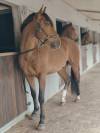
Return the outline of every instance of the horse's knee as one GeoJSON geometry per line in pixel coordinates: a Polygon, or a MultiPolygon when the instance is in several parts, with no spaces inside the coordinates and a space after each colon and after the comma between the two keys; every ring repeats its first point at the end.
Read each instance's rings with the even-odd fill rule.
{"type": "Polygon", "coordinates": [[[30,86],[31,94],[34,100],[36,99],[36,92],[33,88],[32,90],[32,86],[31,88],[30,86]]]}

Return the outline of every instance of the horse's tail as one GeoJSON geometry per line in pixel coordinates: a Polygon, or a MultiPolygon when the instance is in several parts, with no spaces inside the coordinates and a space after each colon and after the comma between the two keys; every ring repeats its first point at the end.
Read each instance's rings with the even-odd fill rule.
{"type": "Polygon", "coordinates": [[[71,73],[70,77],[71,85],[71,90],[73,94],[78,95],[80,94],[79,89],[79,81],[76,80],[78,79],[76,79],[73,71],[71,67],[71,73]]]}

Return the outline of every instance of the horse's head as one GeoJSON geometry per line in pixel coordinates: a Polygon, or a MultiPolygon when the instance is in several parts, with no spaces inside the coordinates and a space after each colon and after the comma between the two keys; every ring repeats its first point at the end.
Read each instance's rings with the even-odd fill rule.
{"type": "Polygon", "coordinates": [[[82,45],[84,45],[88,44],[92,42],[92,39],[90,35],[89,31],[87,31],[81,34],[82,45]]]}
{"type": "Polygon", "coordinates": [[[43,6],[35,15],[33,19],[33,20],[35,23],[35,31],[36,35],[41,42],[41,44],[45,44],[45,43],[49,44],[48,43],[52,46],[56,47],[56,48],[60,46],[60,40],[58,35],[55,30],[53,23],[49,16],[45,13],[46,8],[45,6],[43,10],[43,6]]]}
{"type": "Polygon", "coordinates": [[[78,38],[78,36],[74,27],[72,24],[73,23],[68,23],[70,24],[66,24],[63,28],[62,32],[62,36],[65,36],[71,39],[76,41],[78,38]]]}

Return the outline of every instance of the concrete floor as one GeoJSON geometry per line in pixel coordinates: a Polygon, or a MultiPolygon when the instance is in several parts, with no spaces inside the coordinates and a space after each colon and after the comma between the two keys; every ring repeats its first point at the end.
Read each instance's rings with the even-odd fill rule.
{"type": "MultiPolygon", "coordinates": [[[[96,66],[81,77],[81,86],[80,84],[81,91],[81,101],[76,103],[72,102],[72,98],[69,98],[68,96],[66,104],[64,106],[60,106],[59,101],[60,103],[61,93],[55,96],[50,100],[46,103],[46,128],[43,132],[42,130],[41,133],[100,133],[100,64],[96,65],[96,66]]],[[[24,119],[26,120],[24,120],[9,130],[7,133],[37,133],[41,131],[37,131],[34,129],[34,125],[32,120],[24,119]]]]}

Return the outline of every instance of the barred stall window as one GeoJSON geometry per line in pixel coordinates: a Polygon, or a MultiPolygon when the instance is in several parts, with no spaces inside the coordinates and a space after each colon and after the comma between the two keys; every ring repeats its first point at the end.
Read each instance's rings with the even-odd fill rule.
{"type": "Polygon", "coordinates": [[[13,20],[11,8],[5,6],[1,4],[0,5],[0,50],[1,54],[3,52],[12,52],[16,51],[15,44],[14,35],[13,20]]]}

